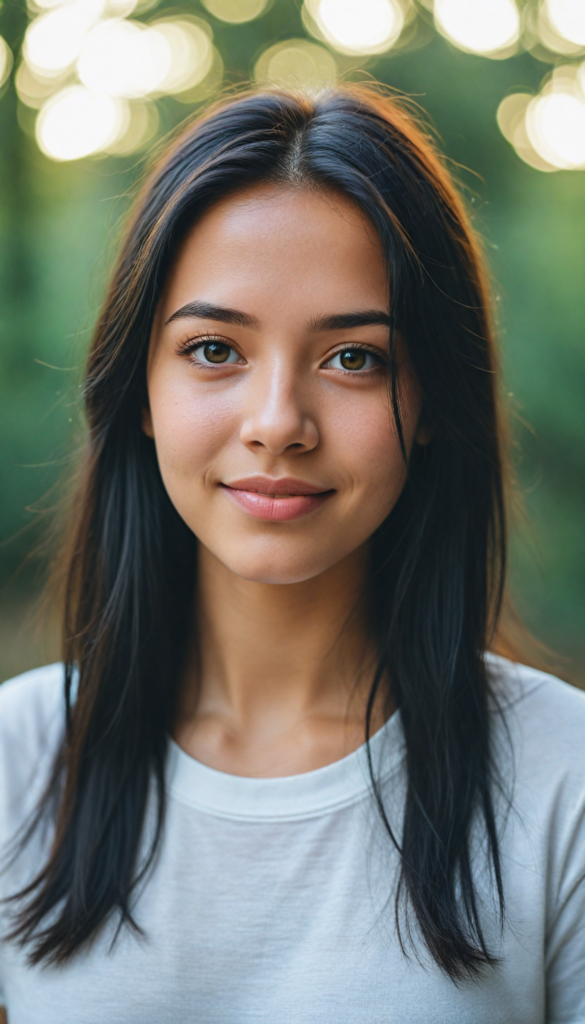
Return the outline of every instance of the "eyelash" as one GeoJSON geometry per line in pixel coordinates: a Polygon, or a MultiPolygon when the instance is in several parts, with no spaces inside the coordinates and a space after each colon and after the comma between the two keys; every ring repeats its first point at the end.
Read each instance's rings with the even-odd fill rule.
{"type": "Polygon", "coordinates": [[[204,344],[217,343],[225,344],[232,348],[234,347],[220,335],[205,334],[191,337],[182,342],[178,346],[178,350],[180,354],[189,354],[196,348],[204,344]]]}
{"type": "MultiPolygon", "coordinates": [[[[386,361],[380,351],[362,343],[355,343],[341,347],[332,354],[323,365],[325,369],[333,359],[345,352],[358,351],[371,355],[377,362],[376,366],[363,370],[348,370],[344,368],[334,368],[348,376],[365,376],[377,371],[386,365],[386,361]]],[[[177,347],[179,354],[187,356],[194,356],[197,350],[207,344],[217,343],[225,346],[238,355],[237,349],[220,336],[216,335],[205,335],[188,339],[177,347]]],[[[197,365],[206,368],[214,368],[214,364],[197,360],[197,365]]],[[[234,363],[220,363],[215,366],[234,365],[234,363]]]]}

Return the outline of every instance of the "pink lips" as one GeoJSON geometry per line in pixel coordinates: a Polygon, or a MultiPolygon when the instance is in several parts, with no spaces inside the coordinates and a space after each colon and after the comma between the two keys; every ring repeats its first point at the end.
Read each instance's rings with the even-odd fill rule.
{"type": "Polygon", "coordinates": [[[256,518],[278,522],[290,521],[301,517],[321,506],[335,491],[323,490],[316,486],[303,481],[291,478],[275,478],[256,476],[221,485],[228,495],[246,512],[256,518]]]}

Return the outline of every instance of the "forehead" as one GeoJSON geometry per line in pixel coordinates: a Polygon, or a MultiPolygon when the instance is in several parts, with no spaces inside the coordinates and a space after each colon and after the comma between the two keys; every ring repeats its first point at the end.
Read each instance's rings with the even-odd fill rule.
{"type": "Polygon", "coordinates": [[[183,304],[196,298],[237,307],[258,314],[255,304],[280,305],[281,309],[292,302],[306,312],[322,312],[327,305],[372,308],[388,305],[388,284],[386,267],[380,240],[373,226],[358,207],[340,193],[264,185],[237,194],[215,204],[190,230],[180,247],[167,281],[163,303],[165,315],[169,315],[183,304]]]}

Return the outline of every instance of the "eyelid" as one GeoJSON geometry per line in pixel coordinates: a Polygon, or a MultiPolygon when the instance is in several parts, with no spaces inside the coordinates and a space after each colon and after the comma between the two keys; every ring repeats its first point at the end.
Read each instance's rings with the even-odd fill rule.
{"type": "Polygon", "coordinates": [[[178,344],[177,349],[180,354],[189,354],[197,347],[206,343],[220,343],[238,351],[233,342],[221,335],[208,332],[202,332],[201,334],[193,335],[178,344]]]}

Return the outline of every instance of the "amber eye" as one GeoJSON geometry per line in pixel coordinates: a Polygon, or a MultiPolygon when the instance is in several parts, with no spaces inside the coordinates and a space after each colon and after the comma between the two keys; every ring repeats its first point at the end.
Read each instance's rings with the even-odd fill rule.
{"type": "Polygon", "coordinates": [[[229,360],[232,349],[226,344],[219,342],[210,342],[202,345],[202,353],[206,361],[217,364],[225,363],[229,360]]]}
{"type": "Polygon", "coordinates": [[[342,367],[347,370],[360,370],[365,367],[368,353],[358,349],[350,349],[340,353],[339,356],[342,367]]]}
{"type": "Polygon", "coordinates": [[[337,353],[325,364],[325,367],[340,370],[350,371],[351,372],[372,370],[380,366],[382,362],[381,358],[364,349],[357,348],[341,350],[337,353]]]}

